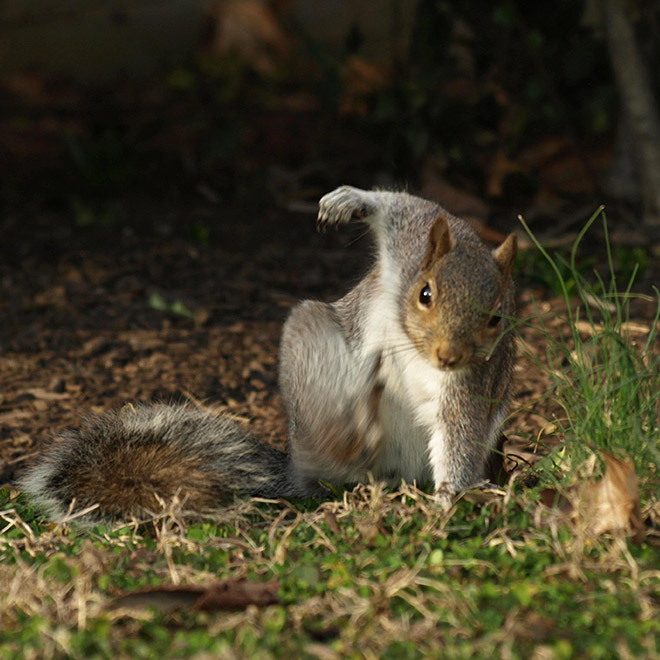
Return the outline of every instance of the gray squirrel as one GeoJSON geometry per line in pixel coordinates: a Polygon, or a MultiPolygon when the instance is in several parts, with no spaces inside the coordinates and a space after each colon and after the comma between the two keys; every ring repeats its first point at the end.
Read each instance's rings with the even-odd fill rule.
{"type": "Polygon", "coordinates": [[[178,496],[186,510],[199,513],[211,511],[236,494],[276,497],[318,496],[328,492],[322,482],[339,486],[374,479],[397,485],[401,479],[421,485],[432,482],[443,506],[449,506],[455,494],[481,480],[508,410],[515,351],[511,329],[515,295],[510,271],[516,254],[516,239],[513,233],[492,253],[467,223],[454,217],[435,203],[401,192],[367,191],[344,185],[321,197],[317,225],[321,229],[356,221],[365,222],[375,239],[376,257],[373,267],[353,289],[333,304],[307,300],[294,307],[284,325],[279,356],[279,385],[289,422],[289,452],[282,452],[258,441],[238,423],[210,411],[189,405],[129,404],[116,411],[87,419],[78,430],[66,432],[48,447],[21,480],[20,487],[55,520],[90,509],[80,522],[141,517],[160,510],[163,504],[178,496]]]}

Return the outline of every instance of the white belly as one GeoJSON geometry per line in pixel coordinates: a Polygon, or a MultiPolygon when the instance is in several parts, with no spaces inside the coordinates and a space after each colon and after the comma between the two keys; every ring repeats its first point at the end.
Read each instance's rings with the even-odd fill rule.
{"type": "MultiPolygon", "coordinates": [[[[395,485],[402,479],[422,485],[432,479],[432,471],[429,454],[429,441],[439,425],[439,410],[445,398],[448,380],[453,377],[452,372],[442,372],[421,356],[405,333],[398,319],[396,304],[390,296],[384,295],[375,299],[370,307],[364,329],[363,354],[364,358],[376,351],[381,352],[381,369],[380,376],[384,382],[384,390],[379,409],[379,416],[384,432],[383,446],[373,473],[376,478],[386,480],[395,485]]],[[[391,283],[384,291],[397,291],[397,283],[391,283]]]]}
{"type": "Polygon", "coordinates": [[[403,479],[409,482],[416,481],[421,486],[432,478],[429,450],[429,441],[438,428],[440,407],[444,398],[447,379],[453,375],[439,370],[425,361],[412,346],[407,350],[398,350],[389,355],[384,351],[381,373],[385,386],[379,410],[379,416],[384,432],[383,446],[374,476],[396,483],[403,479]]]}
{"type": "Polygon", "coordinates": [[[388,393],[385,389],[380,409],[380,418],[384,429],[383,446],[374,473],[375,478],[389,482],[393,486],[398,485],[402,479],[408,482],[416,481],[420,487],[432,478],[428,454],[428,440],[431,433],[417,423],[409,405],[394,393],[388,393]]]}

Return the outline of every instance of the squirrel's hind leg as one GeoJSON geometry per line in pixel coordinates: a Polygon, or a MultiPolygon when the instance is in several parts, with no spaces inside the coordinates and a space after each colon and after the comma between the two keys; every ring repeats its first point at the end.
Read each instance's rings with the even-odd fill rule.
{"type": "Polygon", "coordinates": [[[380,357],[376,352],[365,360],[352,353],[332,306],[318,302],[306,301],[294,308],[284,327],[280,352],[280,388],[289,418],[290,449],[294,479],[301,485],[315,483],[320,479],[339,485],[364,479],[368,471],[374,468],[382,442],[382,432],[378,412],[383,387],[380,377],[380,357]]]}

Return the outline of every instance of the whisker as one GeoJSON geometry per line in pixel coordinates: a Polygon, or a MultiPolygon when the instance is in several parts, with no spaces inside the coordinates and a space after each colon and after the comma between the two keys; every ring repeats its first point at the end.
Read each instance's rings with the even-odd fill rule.
{"type": "Polygon", "coordinates": [[[392,349],[388,349],[384,351],[384,355],[392,356],[405,354],[407,352],[414,352],[419,349],[414,346],[402,346],[397,348],[392,349]]]}
{"type": "Polygon", "coordinates": [[[365,344],[364,349],[368,352],[381,351],[385,353],[389,352],[391,349],[412,348],[417,348],[421,347],[421,342],[408,340],[404,342],[402,341],[395,343],[389,343],[386,338],[381,341],[375,342],[371,344],[365,344]]]}
{"type": "Polygon", "coordinates": [[[422,350],[422,346],[412,345],[407,345],[398,347],[388,348],[385,352],[384,350],[384,355],[391,356],[395,356],[404,355],[408,353],[413,353],[413,354],[422,350]]]}
{"type": "Polygon", "coordinates": [[[350,246],[356,243],[360,240],[362,239],[370,233],[370,231],[369,227],[366,227],[366,229],[357,233],[355,237],[350,240],[347,244],[347,246],[350,246]]]}

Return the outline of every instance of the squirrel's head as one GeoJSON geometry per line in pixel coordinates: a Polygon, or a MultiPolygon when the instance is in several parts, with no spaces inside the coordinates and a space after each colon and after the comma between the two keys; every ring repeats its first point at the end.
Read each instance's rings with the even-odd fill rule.
{"type": "Polygon", "coordinates": [[[426,253],[422,261],[418,277],[409,289],[404,314],[404,329],[421,354],[442,370],[459,369],[479,360],[487,359],[494,344],[507,325],[506,318],[513,313],[513,293],[510,275],[517,247],[515,234],[511,234],[492,253],[472,234],[455,241],[445,216],[441,215],[435,221],[429,233],[426,253]]]}

